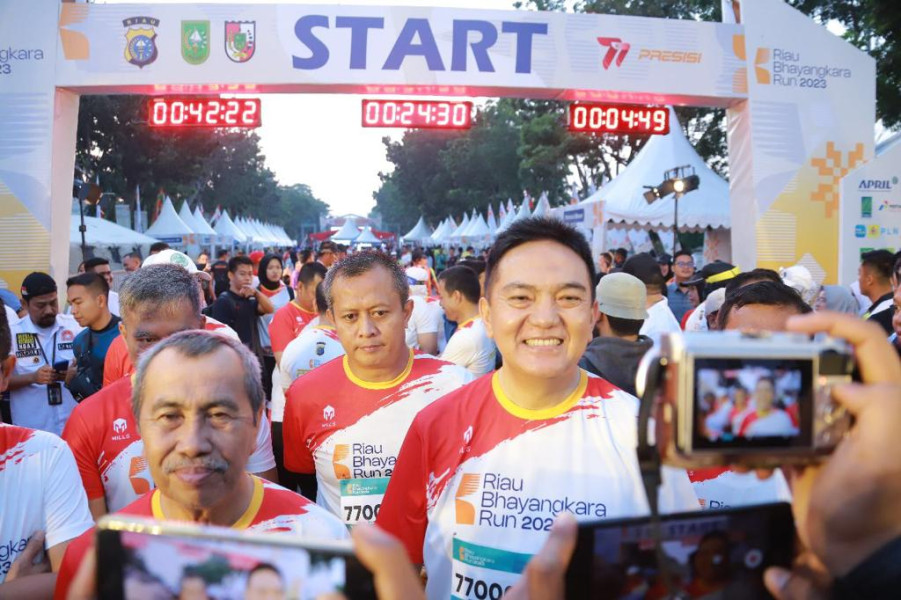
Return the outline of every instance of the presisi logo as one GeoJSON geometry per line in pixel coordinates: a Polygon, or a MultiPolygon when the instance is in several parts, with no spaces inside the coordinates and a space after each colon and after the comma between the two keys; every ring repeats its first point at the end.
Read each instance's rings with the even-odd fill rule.
{"type": "Polygon", "coordinates": [[[608,48],[602,62],[602,67],[606,70],[615,62],[617,67],[621,66],[630,49],[630,44],[621,40],[621,38],[607,37],[598,37],[597,40],[601,46],[608,48]]]}
{"type": "Polygon", "coordinates": [[[333,461],[333,468],[336,478],[340,480],[351,478],[350,468],[342,463],[349,455],[350,451],[350,446],[346,444],[336,444],[334,449],[332,463],[333,461]]]}
{"type": "Polygon", "coordinates": [[[480,484],[480,475],[463,473],[455,497],[455,501],[456,523],[463,525],[474,525],[476,516],[475,507],[471,502],[460,499],[474,494],[478,491],[480,484]]]}

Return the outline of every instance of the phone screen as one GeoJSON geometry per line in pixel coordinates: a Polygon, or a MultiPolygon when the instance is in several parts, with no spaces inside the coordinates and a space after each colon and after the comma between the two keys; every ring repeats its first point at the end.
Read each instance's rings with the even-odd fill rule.
{"type": "MultiPolygon", "coordinates": [[[[761,599],[770,597],[763,586],[763,571],[770,566],[790,566],[793,554],[794,524],[789,503],[779,503],[702,513],[683,513],[661,517],[661,536],[667,571],[677,590],[691,598],[724,598],[761,599]]],[[[668,597],[656,551],[648,517],[580,525],[578,543],[567,576],[567,599],[656,599],[668,597]]]]}
{"type": "Polygon", "coordinates": [[[180,598],[215,599],[268,599],[327,600],[375,598],[371,575],[352,554],[330,552],[280,544],[250,543],[213,537],[158,535],[143,532],[100,530],[98,534],[99,551],[98,564],[99,598],[104,599],[146,600],[180,598]]]}

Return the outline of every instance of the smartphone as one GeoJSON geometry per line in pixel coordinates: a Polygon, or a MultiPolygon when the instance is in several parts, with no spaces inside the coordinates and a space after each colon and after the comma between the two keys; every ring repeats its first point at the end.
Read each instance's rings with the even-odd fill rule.
{"type": "Polygon", "coordinates": [[[59,374],[65,374],[69,367],[69,361],[65,360],[61,360],[56,362],[51,366],[55,372],[59,374]]]}
{"type": "Polygon", "coordinates": [[[318,542],[283,533],[262,534],[187,523],[170,523],[108,515],[99,522],[97,531],[99,599],[149,600],[182,597],[229,599],[264,598],[302,600],[328,599],[367,600],[376,598],[372,575],[354,556],[350,541],[318,542]]]}
{"type": "MultiPolygon", "coordinates": [[[[748,507],[712,511],[681,513],[661,516],[661,538],[666,570],[674,587],[686,597],[760,599],[771,598],[763,585],[763,571],[770,566],[790,567],[794,553],[794,523],[789,503],[774,503],[748,507]]],[[[668,598],[669,592],[665,585],[657,555],[649,517],[642,517],[580,524],[577,545],[566,578],[567,599],[628,599],[668,598]]]]}

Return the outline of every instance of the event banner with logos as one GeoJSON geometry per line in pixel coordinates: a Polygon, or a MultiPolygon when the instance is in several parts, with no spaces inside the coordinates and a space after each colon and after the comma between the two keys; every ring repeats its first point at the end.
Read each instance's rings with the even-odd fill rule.
{"type": "Polygon", "coordinates": [[[874,249],[887,249],[893,252],[901,250],[901,143],[896,143],[869,162],[845,176],[841,184],[839,261],[841,281],[848,283],[856,278],[861,254],[874,249]]]}
{"type": "Polygon", "coordinates": [[[40,0],[0,0],[0,102],[0,285],[15,289],[29,270],[49,270],[59,282],[68,276],[69,230],[79,93],[209,94],[295,92],[465,96],[508,96],[730,107],[730,153],[733,248],[742,266],[790,264],[800,259],[827,273],[837,269],[838,180],[849,170],[872,157],[875,73],[873,60],[778,0],[749,1],[737,23],[718,23],[587,14],[381,6],[193,4],[90,4],[40,0]]]}
{"type": "Polygon", "coordinates": [[[875,109],[875,61],[779,0],[742,1],[741,5],[749,100],[730,112],[730,174],[733,255],[742,267],[755,265],[772,268],[800,263],[807,267],[817,281],[836,282],[838,277],[840,178],[873,156],[875,109]],[[757,223],[755,228],[734,227],[738,223],[757,223]]]}

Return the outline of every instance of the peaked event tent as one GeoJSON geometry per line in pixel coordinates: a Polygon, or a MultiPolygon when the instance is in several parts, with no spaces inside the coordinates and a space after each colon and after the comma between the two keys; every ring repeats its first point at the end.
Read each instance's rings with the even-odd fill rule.
{"type": "Polygon", "coordinates": [[[371,227],[367,226],[360,233],[354,240],[353,243],[354,245],[363,244],[379,245],[381,241],[372,231],[371,227]]]}
{"type": "Polygon", "coordinates": [[[680,229],[730,228],[729,184],[725,180],[708,167],[686,138],[674,112],[670,109],[670,133],[664,136],[652,136],[643,148],[620,174],[580,204],[587,204],[601,200],[605,202],[604,217],[605,221],[672,229],[674,213],[674,195],[670,195],[651,204],[647,203],[643,196],[645,185],[657,185],[662,181],[664,171],[680,165],[691,165],[700,179],[699,188],[686,194],[679,199],[678,218],[680,229]]]}
{"type": "Polygon", "coordinates": [[[346,219],[340,229],[330,237],[330,239],[339,242],[350,242],[355,240],[360,235],[360,231],[352,221],[351,219],[346,219]]]}
{"type": "Polygon", "coordinates": [[[196,225],[195,231],[203,235],[217,236],[217,232],[211,227],[202,214],[198,204],[193,214],[194,218],[194,222],[196,225]]]}
{"type": "Polygon", "coordinates": [[[175,210],[171,199],[167,196],[163,204],[160,214],[151,226],[146,230],[145,234],[173,245],[183,245],[187,242],[185,238],[194,234],[194,232],[178,215],[175,210]]]}
{"type": "Polygon", "coordinates": [[[464,213],[463,219],[458,227],[447,237],[453,239],[458,239],[462,236],[463,232],[467,229],[470,223],[470,220],[468,215],[464,213]]]}
{"type": "MultiPolygon", "coordinates": [[[[137,232],[102,218],[85,216],[84,220],[86,228],[85,237],[86,244],[94,246],[121,246],[150,245],[157,242],[157,239],[137,232]]],[[[80,223],[79,219],[72,218],[70,228],[70,243],[78,246],[81,242],[81,234],[79,230],[80,223]]]]}
{"type": "Polygon", "coordinates": [[[237,227],[230,217],[227,211],[223,211],[221,216],[217,221],[214,230],[220,235],[233,240],[238,243],[244,243],[247,239],[245,234],[237,228],[237,227]]]}
{"type": "Polygon", "coordinates": [[[406,241],[425,241],[429,240],[433,232],[429,226],[425,222],[424,217],[421,216],[414,227],[402,238],[406,241]]]}

